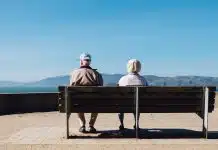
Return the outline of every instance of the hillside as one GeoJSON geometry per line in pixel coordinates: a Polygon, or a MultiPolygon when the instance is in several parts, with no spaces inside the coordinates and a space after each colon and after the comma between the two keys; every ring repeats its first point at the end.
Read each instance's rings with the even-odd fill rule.
{"type": "MultiPolygon", "coordinates": [[[[218,78],[216,77],[212,77],[192,76],[184,76],[166,77],[162,77],[151,75],[147,75],[145,76],[144,76],[148,81],[150,85],[159,86],[198,86],[203,85],[214,86],[218,87],[218,78]]],[[[19,83],[20,84],[16,83],[15,82],[14,85],[33,86],[54,86],[65,85],[69,83],[69,76],[59,76],[55,77],[50,77],[39,81],[28,83],[23,84],[19,83]]],[[[123,75],[121,74],[103,74],[104,84],[105,85],[116,85],[116,84],[123,75]]],[[[1,84],[1,82],[0,81],[0,86],[5,85],[3,86],[7,85],[7,83],[1,84]]],[[[13,83],[12,83],[8,84],[12,87],[13,83]]]]}

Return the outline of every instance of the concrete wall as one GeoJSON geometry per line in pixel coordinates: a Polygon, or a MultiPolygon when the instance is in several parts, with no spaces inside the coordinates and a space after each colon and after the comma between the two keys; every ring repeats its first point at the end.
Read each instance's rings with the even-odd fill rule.
{"type": "MultiPolygon", "coordinates": [[[[0,115],[18,113],[39,112],[57,111],[58,109],[58,93],[25,93],[21,94],[0,94],[0,115]]],[[[218,108],[218,91],[216,94],[216,108],[218,108]]]]}
{"type": "Polygon", "coordinates": [[[58,93],[25,93],[23,94],[0,94],[0,115],[18,113],[38,112],[57,111],[58,101],[58,93]]]}

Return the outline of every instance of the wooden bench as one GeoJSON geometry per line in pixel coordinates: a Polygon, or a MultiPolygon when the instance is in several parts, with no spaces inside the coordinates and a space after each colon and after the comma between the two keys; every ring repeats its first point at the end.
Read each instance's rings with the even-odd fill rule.
{"type": "MultiPolygon", "coordinates": [[[[66,137],[69,138],[69,118],[71,113],[75,113],[80,112],[89,113],[93,112],[100,113],[131,113],[135,112],[136,114],[141,113],[195,113],[202,118],[203,122],[203,126],[202,131],[205,138],[209,137],[208,136],[208,113],[210,113],[214,110],[215,98],[215,93],[216,87],[112,87],[72,86],[59,86],[59,98],[58,103],[60,113],[66,113],[66,137]]],[[[138,122],[136,122],[136,138],[138,138],[138,126],[138,122]]],[[[136,115],[136,119],[139,117],[136,115]]]]}

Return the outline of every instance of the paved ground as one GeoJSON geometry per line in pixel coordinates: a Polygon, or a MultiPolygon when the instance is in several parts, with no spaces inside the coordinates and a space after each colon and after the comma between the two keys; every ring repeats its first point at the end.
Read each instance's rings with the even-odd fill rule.
{"type": "Polygon", "coordinates": [[[9,149],[19,143],[18,147],[22,149],[29,145],[32,149],[37,148],[51,148],[55,145],[61,148],[68,146],[76,148],[110,149],[112,145],[118,148],[140,148],[140,146],[146,145],[151,148],[156,148],[165,147],[167,144],[171,148],[178,148],[182,145],[183,148],[193,146],[197,149],[206,147],[215,148],[217,149],[218,145],[218,108],[209,117],[209,121],[210,139],[206,140],[201,137],[202,120],[195,114],[141,114],[140,124],[142,129],[141,140],[134,140],[134,133],[132,129],[133,122],[133,118],[132,114],[127,114],[125,119],[127,130],[122,135],[117,131],[118,123],[117,114],[99,114],[99,117],[96,123],[96,128],[101,132],[97,134],[81,134],[77,132],[79,125],[75,114],[72,114],[70,121],[70,132],[72,136],[69,140],[64,138],[65,132],[65,115],[57,112],[20,114],[0,116],[1,124],[0,135],[0,143],[3,144],[0,148],[5,148],[6,145],[9,149]],[[15,145],[9,145],[14,143],[15,145]]]}
{"type": "MultiPolygon", "coordinates": [[[[206,140],[201,137],[202,121],[196,114],[141,114],[140,123],[140,127],[142,128],[141,135],[141,139],[137,140],[133,138],[135,134],[132,129],[133,121],[133,115],[128,113],[125,117],[125,122],[128,129],[121,135],[117,130],[119,124],[117,114],[100,114],[96,123],[96,127],[100,132],[97,134],[82,134],[78,133],[79,124],[75,114],[72,114],[70,120],[70,127],[71,139],[64,139],[65,131],[65,115],[57,112],[39,113],[18,114],[12,115],[6,115],[0,116],[0,149],[41,149],[88,149],[92,150],[101,149],[178,149],[202,149],[217,150],[218,144],[218,108],[213,113],[209,115],[209,139],[206,140]]],[[[85,116],[89,117],[89,114],[85,116]]]]}

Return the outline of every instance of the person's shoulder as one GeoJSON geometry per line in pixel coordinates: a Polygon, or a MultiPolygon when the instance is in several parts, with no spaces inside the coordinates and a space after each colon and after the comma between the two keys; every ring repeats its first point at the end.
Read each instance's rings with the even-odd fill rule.
{"type": "Polygon", "coordinates": [[[144,80],[146,80],[144,76],[140,75],[139,77],[144,80]]]}
{"type": "Polygon", "coordinates": [[[96,69],[91,69],[91,71],[92,71],[96,74],[100,76],[102,76],[100,72],[96,69]]]}
{"type": "Polygon", "coordinates": [[[98,70],[99,69],[93,68],[89,68],[93,71],[99,73],[98,70]]]}
{"type": "Polygon", "coordinates": [[[126,85],[126,83],[128,79],[128,75],[126,75],[122,76],[119,80],[118,83],[120,86],[125,85],[126,85]]]}
{"type": "Polygon", "coordinates": [[[120,79],[120,80],[124,80],[128,78],[130,76],[128,75],[123,75],[120,79]]]}
{"type": "Polygon", "coordinates": [[[82,70],[80,69],[82,68],[77,68],[73,69],[70,73],[70,75],[77,73],[82,70]]]}

